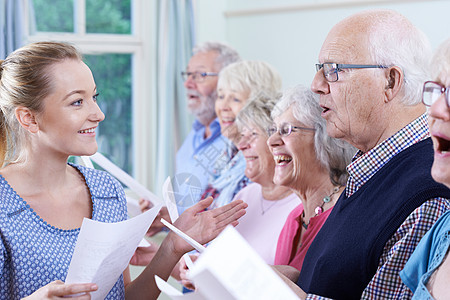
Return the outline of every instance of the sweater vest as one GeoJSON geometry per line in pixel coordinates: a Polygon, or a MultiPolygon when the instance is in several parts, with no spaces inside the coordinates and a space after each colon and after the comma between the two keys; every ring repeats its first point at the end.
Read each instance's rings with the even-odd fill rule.
{"type": "Polygon", "coordinates": [[[308,250],[297,284],[306,292],[334,299],[360,299],[362,292],[376,273],[381,255],[386,244],[410,214],[427,200],[438,197],[450,199],[450,189],[434,181],[431,176],[431,168],[434,156],[431,139],[428,138],[415,144],[400,152],[389,161],[349,198],[342,194],[330,215],[308,250]]]}

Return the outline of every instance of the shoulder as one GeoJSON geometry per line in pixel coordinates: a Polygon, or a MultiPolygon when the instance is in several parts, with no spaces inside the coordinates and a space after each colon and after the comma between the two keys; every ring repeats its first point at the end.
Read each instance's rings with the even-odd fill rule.
{"type": "Polygon", "coordinates": [[[235,196],[233,200],[243,200],[248,203],[250,201],[255,198],[259,199],[262,197],[261,192],[261,186],[257,183],[250,183],[250,184],[241,189],[235,196]]]}
{"type": "Polygon", "coordinates": [[[76,168],[84,176],[86,183],[89,188],[92,195],[98,198],[104,198],[117,197],[117,195],[123,193],[123,189],[120,183],[112,176],[108,173],[104,171],[90,168],[84,166],[73,164],[69,164],[76,168]]]}

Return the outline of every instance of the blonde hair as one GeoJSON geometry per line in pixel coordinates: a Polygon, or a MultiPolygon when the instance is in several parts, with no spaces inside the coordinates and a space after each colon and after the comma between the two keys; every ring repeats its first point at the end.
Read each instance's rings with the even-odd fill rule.
{"type": "Polygon", "coordinates": [[[443,74],[450,74],[450,38],[446,40],[436,49],[432,59],[431,66],[432,78],[436,79],[443,74]]]}
{"type": "Polygon", "coordinates": [[[25,131],[20,125],[15,116],[15,109],[20,106],[28,108],[32,111],[39,112],[42,110],[43,100],[53,91],[52,78],[49,68],[53,65],[68,59],[78,60],[82,61],[82,56],[78,50],[73,46],[67,43],[51,42],[38,42],[27,45],[12,52],[6,59],[0,62],[0,109],[0,165],[4,166],[8,163],[26,160],[26,154],[27,136],[25,131]]]}
{"type": "Polygon", "coordinates": [[[281,76],[272,66],[265,62],[261,61],[244,61],[236,62],[227,66],[219,72],[219,77],[217,87],[218,90],[224,87],[240,92],[249,92],[249,99],[253,98],[261,94],[265,94],[269,97],[275,96],[280,90],[282,85],[281,76]]]}

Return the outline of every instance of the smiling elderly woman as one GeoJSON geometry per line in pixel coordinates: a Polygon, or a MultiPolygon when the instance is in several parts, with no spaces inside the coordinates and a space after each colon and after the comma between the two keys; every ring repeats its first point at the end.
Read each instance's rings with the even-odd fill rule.
{"type": "Polygon", "coordinates": [[[318,96],[314,94],[304,86],[298,85],[286,91],[271,113],[275,123],[269,129],[269,136],[268,143],[276,164],[274,178],[274,183],[292,189],[303,202],[289,214],[279,239],[275,260],[275,265],[289,265],[300,270],[306,253],[315,236],[325,221],[344,188],[347,178],[346,166],[356,151],[354,147],[343,141],[330,137],[326,132],[326,122],[321,116],[322,110],[318,103],[318,96]]]}
{"type": "Polygon", "coordinates": [[[201,199],[211,196],[214,198],[214,202],[213,207],[220,207],[229,203],[240,190],[248,184],[248,178],[244,175],[245,165],[245,159],[236,147],[238,133],[235,122],[236,117],[249,99],[260,93],[270,96],[276,95],[281,90],[281,76],[272,66],[265,62],[261,61],[240,61],[229,65],[220,72],[217,87],[217,99],[215,105],[215,109],[220,125],[222,134],[228,146],[225,152],[217,161],[215,165],[206,190],[201,199]]]}
{"type": "MultiPolygon", "coordinates": [[[[448,282],[450,271],[450,260],[448,256],[450,245],[450,210],[442,215],[428,232],[421,240],[416,249],[400,274],[403,281],[414,293],[413,299],[446,299],[450,293],[450,286],[448,282]]],[[[449,93],[450,87],[450,38],[437,49],[432,61],[432,71],[435,81],[428,81],[424,84],[423,93],[423,103],[429,107],[429,125],[435,153],[431,172],[433,179],[445,185],[450,188],[450,97],[449,93]]]]}
{"type": "Polygon", "coordinates": [[[270,114],[279,97],[268,97],[263,94],[249,100],[247,104],[239,113],[236,120],[238,130],[242,134],[237,146],[246,159],[245,175],[253,182],[239,192],[234,199],[244,200],[248,205],[245,216],[240,219],[237,230],[263,259],[267,264],[273,264],[279,236],[288,215],[301,201],[290,188],[274,184],[273,179],[275,164],[273,157],[267,145],[268,134],[266,129],[273,123],[270,114]]]}

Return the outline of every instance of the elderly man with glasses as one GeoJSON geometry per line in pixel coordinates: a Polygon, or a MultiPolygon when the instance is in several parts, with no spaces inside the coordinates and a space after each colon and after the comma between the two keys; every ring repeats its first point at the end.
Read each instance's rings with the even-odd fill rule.
{"type": "Polygon", "coordinates": [[[332,28],[321,48],[317,70],[311,86],[313,91],[320,95],[320,105],[323,109],[322,116],[327,121],[327,131],[330,136],[343,139],[359,149],[348,168],[349,178],[345,189],[327,220],[311,245],[294,289],[306,299],[330,298],[335,299],[405,299],[412,297],[412,293],[401,281],[399,273],[422,237],[439,217],[450,208],[450,190],[432,179],[430,172],[433,159],[433,149],[427,124],[426,108],[421,102],[423,83],[426,79],[430,49],[427,38],[403,16],[393,11],[379,10],[358,13],[345,19],[332,28]]]}

